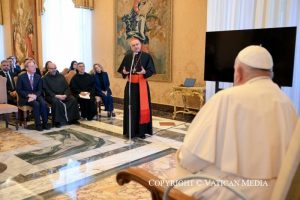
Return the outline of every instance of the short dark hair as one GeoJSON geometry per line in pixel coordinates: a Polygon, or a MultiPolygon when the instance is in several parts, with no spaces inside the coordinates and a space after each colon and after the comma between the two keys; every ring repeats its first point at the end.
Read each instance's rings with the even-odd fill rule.
{"type": "Polygon", "coordinates": [[[82,62],[78,62],[77,66],[78,64],[78,66],[82,64],[85,66],[86,65],[82,62]]]}

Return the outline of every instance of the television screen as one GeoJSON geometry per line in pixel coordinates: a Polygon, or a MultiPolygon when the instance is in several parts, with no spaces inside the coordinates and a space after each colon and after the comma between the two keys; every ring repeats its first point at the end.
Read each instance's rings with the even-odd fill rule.
{"type": "Polygon", "coordinates": [[[208,81],[233,82],[234,64],[235,59],[240,50],[250,45],[260,45],[264,47],[269,51],[273,58],[274,66],[273,65],[274,76],[273,80],[280,86],[292,86],[293,78],[294,59],[296,36],[296,27],[287,27],[283,28],[272,28],[262,29],[240,30],[230,31],[208,32],[206,34],[206,41],[205,64],[204,79],[208,81]]]}

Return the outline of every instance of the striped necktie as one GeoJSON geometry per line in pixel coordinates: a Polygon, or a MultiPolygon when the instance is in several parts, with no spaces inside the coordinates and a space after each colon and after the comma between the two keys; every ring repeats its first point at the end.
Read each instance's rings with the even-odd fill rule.
{"type": "Polygon", "coordinates": [[[33,75],[30,75],[30,84],[33,91],[33,75]]]}

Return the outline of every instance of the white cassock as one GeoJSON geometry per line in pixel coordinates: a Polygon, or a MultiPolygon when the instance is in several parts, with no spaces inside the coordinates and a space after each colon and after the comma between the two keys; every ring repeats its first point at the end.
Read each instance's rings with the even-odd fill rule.
{"type": "MultiPolygon", "coordinates": [[[[244,180],[255,179],[264,180],[264,185],[267,183],[268,187],[264,186],[237,186],[235,188],[241,191],[250,199],[269,199],[275,182],[280,169],[281,163],[286,152],[289,142],[297,121],[297,114],[291,102],[285,94],[281,91],[279,87],[266,77],[259,77],[253,79],[242,85],[233,87],[219,92],[201,109],[191,124],[188,131],[183,144],[177,153],[177,156],[180,167],[177,168],[176,177],[177,178],[189,175],[196,175],[203,174],[213,176],[223,180],[235,180],[239,181],[244,180]]],[[[195,187],[185,187],[181,188],[184,192],[197,198],[212,199],[237,199],[230,191],[217,187],[197,186],[195,187]]]]}

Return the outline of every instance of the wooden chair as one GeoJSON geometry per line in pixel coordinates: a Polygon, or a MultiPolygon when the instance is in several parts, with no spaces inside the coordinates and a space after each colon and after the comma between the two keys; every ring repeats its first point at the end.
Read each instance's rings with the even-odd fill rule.
{"type": "MultiPolygon", "coordinates": [[[[19,116],[20,122],[19,120],[20,124],[21,126],[23,123],[23,127],[26,128],[27,128],[27,119],[30,113],[31,111],[32,113],[32,107],[27,105],[21,106],[19,105],[17,105],[20,112],[21,111],[19,114],[21,115],[22,113],[22,116],[19,116]],[[21,120],[22,119],[24,120],[21,120]]],[[[17,83],[17,78],[19,77],[15,76],[14,79],[16,85],[17,83]]],[[[19,100],[19,96],[17,92],[17,104],[18,104],[19,100]]],[[[23,74],[22,72],[21,74],[23,74]]]]}
{"type": "Polygon", "coordinates": [[[65,76],[67,74],[68,74],[69,69],[68,68],[64,68],[60,73],[65,76]]]}
{"type": "MultiPolygon", "coordinates": [[[[130,168],[123,170],[117,174],[116,180],[119,185],[123,185],[130,182],[130,181],[134,181],[140,184],[146,188],[151,194],[152,200],[161,200],[163,196],[164,192],[166,188],[160,185],[161,184],[153,185],[155,184],[151,185],[150,186],[149,181],[154,180],[159,180],[159,178],[141,168],[134,167],[130,167],[130,168]]],[[[175,188],[174,188],[170,191],[169,196],[169,200],[193,200],[195,199],[189,196],[188,196],[175,188]]]]}
{"type": "MultiPolygon", "coordinates": [[[[279,174],[274,187],[270,199],[274,200],[291,199],[300,199],[300,190],[299,192],[300,184],[300,123],[300,119],[299,119],[296,127],[293,134],[287,151],[283,161],[280,169],[279,174]]],[[[167,194],[166,190],[170,189],[162,186],[153,185],[149,185],[149,180],[160,180],[159,178],[141,168],[132,167],[121,171],[118,173],[116,178],[119,185],[123,185],[130,182],[130,181],[134,181],[140,184],[150,191],[153,200],[162,200],[165,192],[168,199],[173,200],[184,200],[193,199],[175,188],[172,188],[167,194]]],[[[239,192],[235,192],[236,194],[239,192]]]]}
{"type": "Polygon", "coordinates": [[[7,129],[9,124],[9,114],[11,113],[15,113],[16,123],[15,121],[16,130],[18,130],[18,109],[16,106],[9,104],[7,104],[7,90],[6,85],[7,79],[4,77],[0,76],[0,94],[1,92],[0,99],[0,112],[1,116],[3,114],[5,115],[6,127],[7,129]]]}
{"type": "Polygon", "coordinates": [[[101,116],[101,106],[103,106],[104,105],[102,101],[101,96],[99,101],[96,100],[97,114],[96,118],[97,116],[97,119],[98,121],[101,116]]]}
{"type": "Polygon", "coordinates": [[[75,74],[76,76],[76,71],[75,70],[71,70],[66,74],[64,76],[68,84],[69,85],[70,85],[71,79],[72,79],[75,74]]]}

